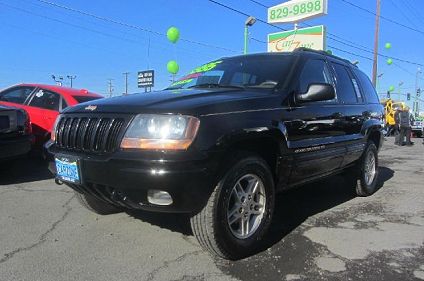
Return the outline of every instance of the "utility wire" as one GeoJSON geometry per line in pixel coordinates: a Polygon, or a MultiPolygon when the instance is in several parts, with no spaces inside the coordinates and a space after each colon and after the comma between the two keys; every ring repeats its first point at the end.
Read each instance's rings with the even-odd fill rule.
{"type": "MultiPolygon", "coordinates": [[[[387,21],[392,23],[410,30],[421,34],[424,35],[424,31],[420,30],[417,29],[406,25],[393,20],[387,17],[380,15],[380,18],[387,21]]],[[[376,16],[376,14],[374,12],[355,4],[349,1],[345,0],[339,0],[345,3],[363,11],[372,15],[376,16]]]]}
{"type": "MultiPolygon", "coordinates": [[[[160,36],[166,36],[166,34],[164,33],[153,30],[138,26],[139,25],[130,24],[125,22],[112,19],[97,15],[77,9],[67,6],[53,2],[44,0],[36,0],[39,2],[62,9],[77,13],[97,19],[103,21],[130,28],[149,33],[160,36]]],[[[202,46],[212,48],[219,49],[236,53],[239,52],[225,47],[218,46],[189,39],[182,38],[179,40],[202,46]]]]}
{"type": "Polygon", "coordinates": [[[416,26],[408,16],[408,15],[404,13],[403,9],[400,8],[395,2],[396,1],[390,0],[389,0],[395,8],[397,10],[398,10],[407,21],[416,28],[416,26]]]}
{"type": "MultiPolygon", "coordinates": [[[[252,16],[252,15],[231,7],[229,6],[214,0],[208,0],[208,1],[220,6],[244,16],[252,16]]],[[[424,66],[424,64],[418,63],[403,59],[394,57],[392,57],[378,53],[379,56],[385,58],[391,58],[400,62],[402,62],[419,66],[424,66]]],[[[361,50],[365,52],[372,53],[374,52],[372,51],[361,48],[358,47],[352,44],[346,43],[340,40],[332,38],[332,40],[353,48],[361,50]]],[[[373,59],[367,57],[356,54],[339,48],[337,48],[331,45],[327,46],[331,48],[339,51],[357,56],[368,60],[372,60],[373,59]]],[[[281,27],[274,24],[269,23],[266,21],[262,19],[255,17],[257,21],[268,25],[283,31],[287,31],[287,29],[281,28],[281,27]]],[[[259,2],[255,0],[248,0],[258,4],[259,2]]],[[[260,6],[267,7],[261,3],[259,4],[260,6]]],[[[260,42],[262,42],[260,40],[256,39],[254,40],[260,42]]],[[[342,0],[340,1],[344,1],[346,0],[342,0]]]]}

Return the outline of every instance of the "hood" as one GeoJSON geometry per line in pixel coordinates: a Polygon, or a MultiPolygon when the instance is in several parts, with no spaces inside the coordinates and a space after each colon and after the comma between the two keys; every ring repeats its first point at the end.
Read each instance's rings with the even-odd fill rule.
{"type": "Polygon", "coordinates": [[[226,89],[196,89],[168,90],[146,93],[141,93],[111,98],[105,98],[84,103],[65,109],[64,113],[78,113],[82,112],[86,113],[90,112],[103,113],[174,113],[198,115],[250,109],[265,108],[271,106],[275,107],[276,104],[270,101],[270,99],[274,100],[279,96],[274,94],[272,89],[260,90],[226,89]],[[255,105],[251,102],[255,99],[255,105]]]}

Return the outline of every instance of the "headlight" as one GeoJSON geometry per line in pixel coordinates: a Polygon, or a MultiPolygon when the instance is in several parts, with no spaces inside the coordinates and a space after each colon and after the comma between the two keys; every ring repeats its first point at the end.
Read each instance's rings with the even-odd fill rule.
{"type": "Polygon", "coordinates": [[[61,115],[58,115],[53,126],[51,131],[50,136],[51,141],[55,142],[56,138],[56,128],[59,121],[61,117],[61,115]]]}
{"type": "Polygon", "coordinates": [[[200,122],[197,118],[189,116],[177,115],[165,115],[141,114],[136,116],[129,126],[121,143],[121,148],[127,149],[131,148],[157,150],[180,150],[187,149],[193,141],[197,133],[200,122]]]}

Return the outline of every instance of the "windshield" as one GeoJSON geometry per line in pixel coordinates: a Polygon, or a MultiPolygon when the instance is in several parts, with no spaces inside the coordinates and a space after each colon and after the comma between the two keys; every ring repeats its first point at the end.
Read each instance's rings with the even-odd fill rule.
{"type": "Polygon", "coordinates": [[[264,88],[268,89],[275,88],[277,84],[284,82],[290,68],[293,57],[281,55],[276,56],[272,55],[264,55],[262,56],[247,56],[224,59],[211,62],[196,68],[172,84],[167,89],[207,88],[221,87],[236,88],[243,88],[247,87],[256,88],[264,88]]]}

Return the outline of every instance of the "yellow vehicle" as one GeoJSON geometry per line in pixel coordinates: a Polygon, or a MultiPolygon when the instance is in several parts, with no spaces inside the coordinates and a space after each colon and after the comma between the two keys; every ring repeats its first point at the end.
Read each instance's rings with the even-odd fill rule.
{"type": "Polygon", "coordinates": [[[396,124],[395,119],[395,113],[398,109],[403,110],[407,109],[407,105],[403,102],[396,102],[391,99],[384,99],[386,100],[381,100],[381,104],[384,106],[385,112],[385,126],[387,134],[385,135],[391,135],[392,132],[394,132],[395,124],[396,124]]]}

